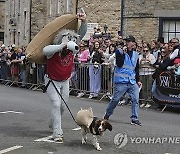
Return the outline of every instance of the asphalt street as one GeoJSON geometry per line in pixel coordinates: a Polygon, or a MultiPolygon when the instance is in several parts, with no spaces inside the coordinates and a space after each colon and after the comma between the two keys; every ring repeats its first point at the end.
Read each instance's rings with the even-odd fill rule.
{"type": "MultiPolygon", "coordinates": [[[[96,153],[109,154],[119,153],[126,154],[163,154],[167,153],[176,154],[180,154],[180,116],[178,112],[166,111],[162,113],[160,111],[152,109],[140,109],[139,114],[140,115],[139,119],[142,123],[142,126],[135,126],[130,124],[131,106],[118,106],[109,120],[114,129],[110,132],[107,130],[104,135],[99,140],[102,151],[96,151],[91,142],[92,135],[88,133],[88,140],[86,145],[81,145],[81,130],[72,130],[78,127],[71,117],[67,109],[64,112],[62,120],[62,126],[64,133],[64,143],[62,144],[55,143],[48,140],[48,136],[52,135],[52,133],[48,126],[49,122],[51,105],[48,96],[40,91],[35,91],[19,88],[0,85],[0,154],[6,153],[11,154],[92,154],[96,153]]],[[[95,116],[102,118],[104,114],[108,101],[104,101],[90,100],[86,98],[77,98],[71,95],[68,104],[74,116],[82,108],[92,107],[95,116]]]]}

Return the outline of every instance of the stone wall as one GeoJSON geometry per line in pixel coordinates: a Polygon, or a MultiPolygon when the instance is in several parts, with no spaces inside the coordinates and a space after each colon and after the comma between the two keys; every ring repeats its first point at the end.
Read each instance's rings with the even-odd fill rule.
{"type": "Polygon", "coordinates": [[[22,0],[16,0],[18,1],[6,1],[5,10],[5,15],[6,13],[5,20],[5,26],[4,30],[5,34],[4,41],[6,45],[10,45],[15,44],[18,46],[26,45],[29,43],[30,39],[30,1],[22,0]],[[15,2],[15,4],[13,3],[15,2]]]}
{"type": "MultiPolygon", "coordinates": [[[[4,32],[5,16],[5,2],[0,2],[0,32],[4,32]]],[[[4,43],[4,39],[2,38],[1,37],[0,44],[1,45],[4,43]]]]}
{"type": "MultiPolygon", "coordinates": [[[[159,33],[159,18],[162,17],[163,13],[165,13],[161,11],[168,11],[166,14],[167,16],[180,17],[179,8],[180,8],[180,4],[179,0],[170,0],[172,1],[166,0],[124,0],[123,17],[123,35],[125,36],[131,34],[135,36],[136,36],[137,40],[142,39],[146,41],[150,41],[150,40],[158,37],[159,33]],[[162,12],[161,15],[157,15],[158,10],[162,12]],[[170,12],[173,11],[175,12],[170,12]]],[[[111,31],[116,34],[117,34],[117,30],[120,30],[121,20],[121,0],[113,0],[113,4],[111,0],[90,0],[92,1],[84,0],[79,0],[79,7],[83,7],[87,13],[88,21],[93,23],[96,22],[100,24],[102,30],[105,23],[108,25],[110,31],[111,31]]]]}
{"type": "Polygon", "coordinates": [[[5,16],[5,2],[0,2],[0,32],[3,32],[4,30],[5,16]]]}
{"type": "Polygon", "coordinates": [[[108,30],[112,32],[113,33],[117,33],[118,30],[120,30],[120,5],[120,0],[90,0],[92,1],[86,0],[79,0],[78,8],[79,10],[82,6],[83,7],[87,15],[88,22],[94,23],[98,23],[102,31],[103,31],[103,27],[106,23],[108,26],[108,30]]]}
{"type": "Polygon", "coordinates": [[[158,29],[159,24],[159,20],[156,18],[141,18],[143,19],[136,18],[132,18],[130,19],[126,19],[124,20],[124,24],[123,29],[124,29],[123,33],[124,31],[124,36],[128,35],[132,35],[136,37],[137,40],[142,40],[146,41],[150,42],[149,41],[158,37],[158,33],[159,27],[158,29]]]}
{"type": "Polygon", "coordinates": [[[58,17],[63,14],[69,13],[73,13],[75,10],[75,1],[73,0],[69,0],[69,10],[67,10],[66,5],[67,5],[66,0],[62,0],[58,2],[58,0],[53,0],[51,4],[50,3],[50,0],[32,0],[32,5],[31,22],[31,39],[47,24],[53,20],[57,17],[58,17]],[[59,5],[60,8],[58,8],[58,4],[59,5]],[[51,9],[50,10],[50,5],[51,5],[51,9]],[[59,11],[57,10],[59,9],[59,11]]]}
{"type": "Polygon", "coordinates": [[[127,16],[131,16],[136,17],[134,16],[141,17],[143,16],[144,13],[144,16],[151,15],[149,16],[154,16],[155,9],[156,10],[179,10],[180,2],[179,0],[124,0],[125,4],[125,11],[127,16]]]}
{"type": "MultiPolygon", "coordinates": [[[[78,7],[78,11],[82,6],[87,14],[87,18],[89,23],[98,23],[102,31],[105,24],[109,25],[108,26],[108,32],[111,32],[116,35],[118,30],[121,30],[121,24],[123,24],[123,36],[130,34],[134,35],[138,39],[142,39],[148,41],[157,37],[159,33],[159,19],[162,17],[180,17],[180,4],[179,0],[123,0],[124,4],[124,7],[121,7],[122,0],[85,0],[79,0],[78,7]],[[123,9],[123,15],[121,18],[121,12],[123,9]]],[[[19,15],[16,13],[15,15],[18,20],[18,25],[13,27],[10,25],[8,25],[10,17],[11,8],[8,4],[6,7],[7,19],[5,17],[7,26],[3,28],[4,24],[4,6],[1,5],[5,2],[0,2],[0,27],[1,25],[0,31],[5,31],[5,37],[7,41],[7,44],[13,42],[13,35],[12,31],[14,27],[16,31],[15,35],[16,43],[20,42],[23,45],[28,43],[30,37],[33,38],[44,26],[55,18],[65,13],[74,12],[75,0],[68,0],[69,6],[67,11],[67,0],[52,0],[51,15],[49,11],[50,0],[32,0],[31,25],[30,22],[30,1],[24,0],[18,0],[16,5],[17,9],[20,1],[21,10],[19,15]],[[28,22],[24,23],[24,11],[25,7],[27,10],[27,21],[28,22]],[[26,29],[23,28],[25,24],[26,29]]],[[[9,3],[13,1],[5,1],[9,3]]],[[[18,12],[16,9],[15,12],[18,12]]]]}
{"type": "Polygon", "coordinates": [[[179,12],[180,4],[179,0],[170,0],[172,1],[166,0],[125,0],[124,16],[123,25],[124,35],[126,35],[130,34],[135,35],[137,39],[141,39],[147,41],[149,41],[158,37],[159,33],[159,18],[162,17],[162,13],[161,15],[157,15],[156,12],[158,11],[162,11],[162,9],[165,13],[168,9],[170,12],[166,17],[170,16],[179,17],[179,12]],[[174,14],[170,11],[174,10],[174,14]]]}
{"type": "Polygon", "coordinates": [[[41,0],[32,0],[32,4],[31,17],[31,38],[32,40],[34,36],[45,26],[47,17],[47,1],[41,0]]]}

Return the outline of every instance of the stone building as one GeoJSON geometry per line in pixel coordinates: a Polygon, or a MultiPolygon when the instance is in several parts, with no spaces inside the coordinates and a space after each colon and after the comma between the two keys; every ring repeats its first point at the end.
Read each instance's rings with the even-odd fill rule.
{"type": "Polygon", "coordinates": [[[30,25],[31,20],[30,19],[30,5],[31,5],[30,1],[20,0],[6,0],[5,7],[6,8],[5,15],[5,27],[4,29],[5,33],[4,38],[4,42],[6,45],[10,45],[15,44],[19,46],[20,45],[28,44],[30,40],[29,35],[30,30],[31,26],[30,25]]]}
{"type": "Polygon", "coordinates": [[[179,37],[180,39],[180,9],[179,11],[180,5],[180,1],[178,0],[123,0],[123,6],[122,26],[122,30],[123,30],[125,35],[130,34],[134,34],[137,38],[149,41],[154,38],[158,36],[162,36],[165,38],[165,42],[167,42],[173,37],[179,37]]]}
{"type": "Polygon", "coordinates": [[[44,26],[55,18],[63,14],[75,12],[76,5],[74,0],[46,0],[48,1],[42,0],[6,0],[5,6],[6,10],[5,10],[4,37],[4,42],[6,45],[10,45],[15,44],[18,46],[24,46],[28,44],[33,38],[44,26]]]}
{"type": "Polygon", "coordinates": [[[170,38],[174,37],[178,37],[180,40],[180,1],[178,0],[112,0],[90,0],[92,1],[86,0],[79,0],[79,6],[85,8],[87,13],[89,22],[98,23],[103,28],[104,25],[107,24],[109,30],[116,34],[118,30],[121,31],[122,35],[125,36],[130,34],[134,35],[137,39],[142,40],[149,41],[158,37],[159,36],[164,36],[166,43],[170,38]]]}
{"type": "Polygon", "coordinates": [[[4,39],[4,29],[5,15],[5,0],[0,0],[0,45],[3,43],[4,39]]]}
{"type": "MultiPolygon", "coordinates": [[[[166,42],[173,37],[180,37],[180,5],[179,0],[115,0],[78,0],[78,9],[83,7],[87,14],[88,23],[92,26],[97,24],[103,32],[104,25],[108,25],[108,31],[117,36],[117,31],[121,31],[123,36],[130,34],[134,35],[138,40],[142,40],[149,41],[158,37],[159,36],[163,36],[166,42]]],[[[4,37],[5,44],[9,45],[11,44],[15,44],[19,46],[23,45],[27,45],[30,41],[44,26],[55,18],[63,14],[68,13],[72,13],[76,11],[76,0],[20,0],[6,0],[5,10],[4,37]]],[[[0,3],[0,12],[3,8],[0,3]]],[[[2,31],[0,28],[0,32],[2,31]]]]}

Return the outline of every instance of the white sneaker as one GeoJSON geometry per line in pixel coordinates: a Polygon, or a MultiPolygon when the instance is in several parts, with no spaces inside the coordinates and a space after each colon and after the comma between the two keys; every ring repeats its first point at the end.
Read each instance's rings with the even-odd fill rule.
{"type": "Polygon", "coordinates": [[[120,101],[119,101],[118,105],[124,105],[126,101],[124,100],[120,101]]]}
{"type": "Polygon", "coordinates": [[[63,143],[64,140],[63,137],[59,137],[51,139],[53,140],[57,143],[63,143]]]}
{"type": "Polygon", "coordinates": [[[77,97],[79,98],[85,95],[83,92],[79,92],[81,93],[78,93],[77,97]]]}
{"type": "Polygon", "coordinates": [[[88,98],[91,99],[94,97],[91,95],[90,94],[88,98]]]}
{"type": "Polygon", "coordinates": [[[152,106],[150,104],[146,104],[145,107],[146,108],[150,108],[152,106]]]}
{"type": "Polygon", "coordinates": [[[146,105],[144,103],[139,106],[142,108],[146,105]]]}

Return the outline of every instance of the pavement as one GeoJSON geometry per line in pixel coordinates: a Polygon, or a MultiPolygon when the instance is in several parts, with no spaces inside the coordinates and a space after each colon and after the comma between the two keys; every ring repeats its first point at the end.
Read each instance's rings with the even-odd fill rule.
{"type": "MultiPolygon", "coordinates": [[[[67,109],[64,112],[62,120],[62,126],[64,133],[64,143],[62,144],[55,143],[48,140],[52,133],[48,126],[49,122],[51,105],[48,96],[40,91],[36,91],[15,87],[8,87],[0,84],[0,154],[6,153],[11,154],[86,154],[93,154],[98,153],[107,154],[111,153],[112,154],[118,153],[127,154],[180,154],[180,112],[175,112],[171,110],[165,110],[162,114],[159,110],[140,108],[139,115],[139,119],[143,126],[135,126],[130,124],[131,106],[126,105],[124,106],[117,106],[113,114],[109,120],[114,129],[110,132],[107,130],[104,135],[99,140],[102,151],[97,151],[91,143],[92,135],[88,134],[87,144],[83,145],[81,143],[81,131],[77,129],[78,127],[70,115],[67,109]]],[[[74,116],[82,108],[92,107],[95,116],[102,118],[109,100],[100,101],[84,98],[79,98],[72,96],[70,96],[68,104],[74,116]]]]}

